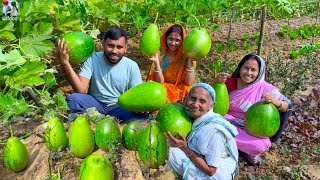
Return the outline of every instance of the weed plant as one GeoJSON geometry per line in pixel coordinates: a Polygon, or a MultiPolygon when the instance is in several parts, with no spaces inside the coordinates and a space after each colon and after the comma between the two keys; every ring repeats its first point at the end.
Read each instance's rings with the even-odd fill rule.
{"type": "Polygon", "coordinates": [[[216,53],[221,54],[223,54],[225,51],[225,47],[223,43],[221,42],[217,42],[216,45],[216,53]]]}
{"type": "Polygon", "coordinates": [[[299,59],[291,60],[293,59],[284,59],[280,54],[276,54],[271,52],[267,58],[266,61],[267,68],[266,73],[266,81],[280,88],[282,93],[290,99],[294,94],[296,92],[300,90],[306,90],[306,86],[308,81],[312,78],[311,74],[315,73],[319,66],[319,60],[317,60],[317,57],[311,54],[307,56],[304,56],[299,59]]]}

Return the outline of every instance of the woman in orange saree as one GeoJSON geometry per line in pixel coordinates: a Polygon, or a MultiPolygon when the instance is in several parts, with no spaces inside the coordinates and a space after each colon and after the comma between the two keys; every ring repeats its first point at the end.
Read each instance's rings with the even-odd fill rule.
{"type": "Polygon", "coordinates": [[[147,81],[155,81],[163,84],[167,91],[167,103],[174,102],[183,102],[191,88],[195,83],[195,75],[194,70],[196,66],[196,62],[189,58],[184,57],[183,52],[183,41],[186,36],[186,32],[183,26],[176,24],[172,24],[165,29],[162,33],[160,39],[162,56],[160,58],[160,51],[154,56],[150,57],[150,60],[153,62],[150,69],[147,79],[147,81]]]}

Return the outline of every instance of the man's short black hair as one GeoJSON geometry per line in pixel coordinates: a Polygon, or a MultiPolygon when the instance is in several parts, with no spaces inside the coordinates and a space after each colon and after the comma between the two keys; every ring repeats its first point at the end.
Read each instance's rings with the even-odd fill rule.
{"type": "Polygon", "coordinates": [[[121,28],[114,27],[116,28],[111,28],[106,31],[103,36],[103,40],[105,40],[109,38],[109,39],[116,40],[120,39],[121,37],[125,37],[125,39],[126,43],[128,38],[126,32],[121,28]]]}

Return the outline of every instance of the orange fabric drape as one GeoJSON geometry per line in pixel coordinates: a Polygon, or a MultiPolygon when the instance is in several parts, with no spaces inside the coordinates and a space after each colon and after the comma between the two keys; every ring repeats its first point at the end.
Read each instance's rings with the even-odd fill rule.
{"type": "MultiPolygon", "coordinates": [[[[167,103],[184,101],[185,98],[193,85],[189,86],[185,84],[185,79],[187,71],[186,70],[186,59],[183,55],[183,43],[181,43],[181,45],[177,51],[176,56],[175,54],[174,60],[163,72],[164,79],[164,83],[163,84],[167,90],[167,103]]],[[[165,35],[168,30],[175,24],[171,24],[170,26],[166,27],[164,31],[162,33],[160,39],[161,50],[162,54],[165,54],[167,50],[166,38],[165,35]]],[[[147,81],[151,81],[149,80],[155,81],[154,72],[154,66],[155,68],[154,62],[151,66],[147,79],[147,81]]],[[[185,39],[186,35],[186,31],[183,26],[180,25],[182,29],[183,33],[183,40],[185,39]]],[[[161,60],[160,64],[162,65],[164,57],[162,57],[161,60]]],[[[197,63],[193,63],[193,68],[195,68],[197,63]]]]}

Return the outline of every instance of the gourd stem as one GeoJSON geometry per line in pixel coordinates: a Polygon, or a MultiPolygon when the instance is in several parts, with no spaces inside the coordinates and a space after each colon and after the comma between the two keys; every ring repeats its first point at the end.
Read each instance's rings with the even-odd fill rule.
{"type": "Polygon", "coordinates": [[[200,30],[201,28],[201,26],[199,21],[196,17],[196,16],[193,15],[193,16],[197,22],[199,27],[200,30]]]}
{"type": "Polygon", "coordinates": [[[159,13],[157,11],[155,22],[154,20],[154,25],[156,23],[158,16],[159,13]]]}
{"type": "Polygon", "coordinates": [[[11,137],[13,137],[13,132],[11,124],[10,127],[9,125],[11,137]]]}

